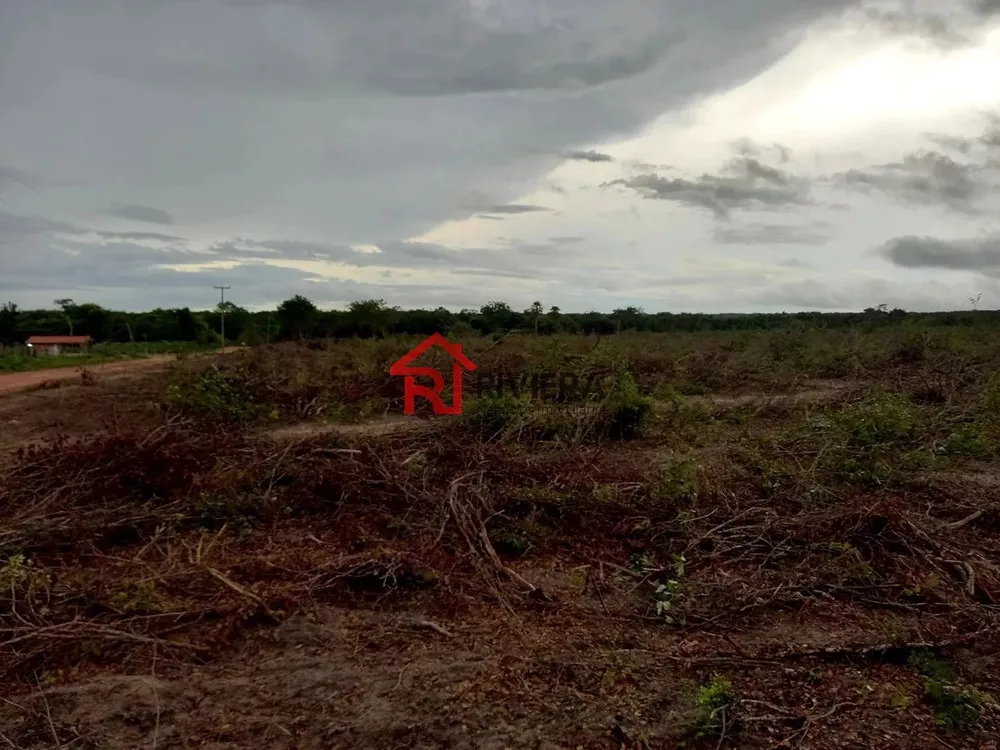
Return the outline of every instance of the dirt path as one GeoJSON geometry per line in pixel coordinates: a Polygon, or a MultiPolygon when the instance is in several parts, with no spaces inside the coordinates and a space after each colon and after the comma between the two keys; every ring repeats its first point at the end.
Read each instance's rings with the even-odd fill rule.
{"type": "Polygon", "coordinates": [[[175,355],[155,355],[148,358],[115,362],[82,367],[70,367],[33,371],[11,373],[0,375],[0,394],[26,390],[44,383],[68,380],[79,379],[83,372],[90,372],[96,375],[110,375],[123,374],[155,368],[175,359],[175,355]]]}
{"type": "MultiPolygon", "coordinates": [[[[154,355],[140,359],[125,360],[87,366],[58,368],[34,371],[0,374],[0,395],[27,390],[46,383],[78,379],[86,372],[102,377],[127,375],[154,370],[178,358],[176,354],[154,355]]],[[[239,350],[241,347],[226,347],[225,353],[239,350]]]]}

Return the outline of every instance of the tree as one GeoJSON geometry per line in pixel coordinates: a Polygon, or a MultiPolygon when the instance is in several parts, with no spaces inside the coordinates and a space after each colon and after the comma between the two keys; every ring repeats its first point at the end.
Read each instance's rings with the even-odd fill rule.
{"type": "Polygon", "coordinates": [[[539,320],[541,315],[543,314],[544,309],[540,301],[534,301],[527,312],[533,319],[535,333],[538,333],[539,320]]]}
{"type": "Polygon", "coordinates": [[[400,312],[398,308],[389,308],[383,299],[372,299],[351,302],[348,309],[348,316],[356,334],[367,337],[385,336],[396,321],[400,312]]]}
{"type": "Polygon", "coordinates": [[[17,305],[12,302],[6,302],[0,309],[0,343],[11,344],[16,340],[19,311],[17,305]]]}
{"type": "Polygon", "coordinates": [[[76,321],[76,327],[79,333],[90,336],[96,340],[102,340],[107,338],[111,320],[111,312],[95,303],[84,303],[79,305],[74,305],[70,308],[69,317],[76,321]]]}
{"type": "Polygon", "coordinates": [[[203,329],[207,332],[207,327],[204,321],[195,316],[189,308],[185,307],[175,311],[179,340],[188,341],[197,341],[204,338],[202,334],[203,329]]]}
{"type": "Polygon", "coordinates": [[[491,301],[480,308],[480,315],[473,324],[485,333],[500,332],[506,332],[517,328],[517,323],[520,316],[505,302],[491,301]]]}
{"type": "Polygon", "coordinates": [[[211,317],[210,328],[221,335],[221,328],[224,315],[226,338],[231,341],[238,341],[246,330],[249,320],[249,314],[247,310],[229,301],[217,303],[215,310],[221,315],[211,317]]]}
{"type": "Polygon", "coordinates": [[[276,311],[279,323],[281,337],[301,339],[311,335],[313,331],[318,311],[315,305],[307,298],[301,295],[296,295],[280,304],[276,311]]]}
{"type": "Polygon", "coordinates": [[[616,309],[612,311],[611,318],[615,321],[616,329],[619,333],[622,329],[629,329],[640,330],[642,319],[646,316],[642,308],[633,306],[628,307],[616,309]]]}
{"type": "Polygon", "coordinates": [[[62,309],[65,318],[68,323],[70,330],[70,336],[74,335],[74,328],[71,313],[75,305],[73,299],[69,298],[62,298],[54,300],[54,303],[62,309]]]}

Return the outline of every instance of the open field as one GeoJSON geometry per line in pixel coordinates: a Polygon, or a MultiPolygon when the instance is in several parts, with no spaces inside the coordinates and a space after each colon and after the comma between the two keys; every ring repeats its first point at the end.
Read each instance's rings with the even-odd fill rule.
{"type": "Polygon", "coordinates": [[[564,372],[601,385],[602,400],[543,408],[523,398],[477,394],[470,377],[463,417],[403,416],[403,383],[387,369],[419,339],[288,344],[179,361],[127,378],[101,378],[0,396],[0,666],[0,745],[17,748],[772,748],[994,748],[1000,721],[999,568],[1000,341],[991,328],[804,331],[469,339],[464,346],[482,376],[564,372]]]}

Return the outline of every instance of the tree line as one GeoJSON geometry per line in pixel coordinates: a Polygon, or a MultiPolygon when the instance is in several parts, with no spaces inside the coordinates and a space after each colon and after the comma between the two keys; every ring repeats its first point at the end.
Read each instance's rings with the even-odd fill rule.
{"type": "Polygon", "coordinates": [[[792,327],[819,328],[847,328],[898,325],[917,322],[927,325],[983,325],[1000,323],[1000,311],[979,310],[927,313],[915,313],[880,305],[859,312],[841,313],[817,312],[728,314],[648,312],[636,306],[605,312],[565,313],[555,306],[546,308],[538,301],[525,310],[515,310],[505,302],[491,302],[481,307],[454,312],[443,308],[405,310],[387,305],[383,299],[352,302],[346,310],[322,310],[306,297],[297,295],[281,303],[275,310],[250,311],[231,302],[221,303],[211,310],[194,312],[188,308],[159,308],[144,312],[114,311],[93,303],[77,303],[67,298],[55,300],[53,308],[24,310],[9,302],[0,307],[0,344],[21,344],[30,335],[87,335],[100,342],[189,341],[210,345],[221,342],[224,324],[226,342],[253,344],[308,338],[375,338],[398,334],[430,335],[435,332],[456,335],[464,333],[501,334],[516,330],[541,334],[574,333],[607,335],[627,331],[669,332],[771,330],[792,327]]]}

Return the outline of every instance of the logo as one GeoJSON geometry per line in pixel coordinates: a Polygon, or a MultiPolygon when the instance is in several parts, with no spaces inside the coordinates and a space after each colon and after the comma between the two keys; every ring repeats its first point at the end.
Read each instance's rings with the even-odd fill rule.
{"type": "Polygon", "coordinates": [[[436,332],[390,366],[390,375],[405,377],[405,392],[404,413],[411,415],[415,412],[415,397],[420,396],[429,400],[436,415],[456,415],[462,413],[462,392],[464,371],[474,371],[477,366],[463,354],[461,344],[452,343],[436,332]],[[446,405],[441,397],[444,391],[445,384],[443,374],[436,368],[411,366],[415,360],[434,346],[439,346],[447,352],[452,359],[452,406],[446,405]],[[431,379],[433,386],[417,385],[416,377],[426,377],[431,379]]]}

